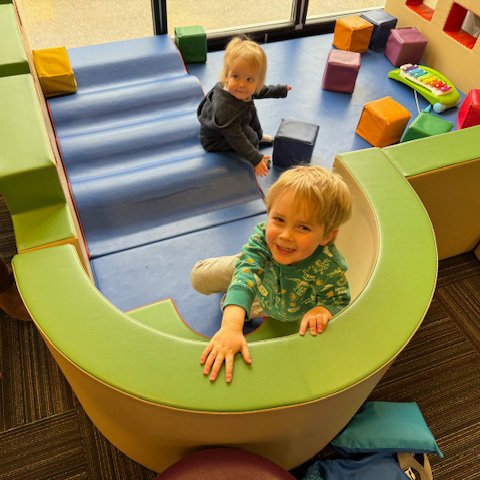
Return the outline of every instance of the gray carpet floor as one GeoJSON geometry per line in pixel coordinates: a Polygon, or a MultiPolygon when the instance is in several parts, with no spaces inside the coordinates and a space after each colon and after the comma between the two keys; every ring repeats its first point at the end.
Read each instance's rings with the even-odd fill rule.
{"type": "MultiPolygon", "coordinates": [[[[435,480],[469,480],[480,479],[480,263],[473,254],[467,253],[441,262],[437,290],[422,326],[370,396],[371,400],[417,402],[445,457],[441,460],[430,454],[435,480]]],[[[0,310],[0,480],[150,480],[155,478],[155,474],[129,459],[104,439],[85,414],[60,371],[53,360],[32,323],[14,321],[0,310]]],[[[9,260],[15,253],[15,244],[10,218],[4,203],[0,197],[0,255],[9,260]]],[[[299,477],[304,467],[292,472],[299,477]]],[[[329,457],[328,449],[318,456],[329,457]]]]}

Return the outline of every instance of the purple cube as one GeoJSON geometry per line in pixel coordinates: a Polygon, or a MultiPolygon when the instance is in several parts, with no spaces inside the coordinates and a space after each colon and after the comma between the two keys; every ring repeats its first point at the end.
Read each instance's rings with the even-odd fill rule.
{"type": "Polygon", "coordinates": [[[385,50],[385,55],[393,65],[398,67],[408,63],[419,64],[427,43],[427,39],[414,27],[408,27],[404,28],[392,29],[388,38],[385,50]]]}
{"type": "Polygon", "coordinates": [[[357,52],[332,49],[329,54],[323,76],[322,87],[323,89],[337,92],[348,93],[352,93],[354,89],[361,62],[361,54],[357,52]]]}
{"type": "Polygon", "coordinates": [[[391,29],[394,29],[397,23],[397,19],[384,11],[385,10],[372,10],[361,14],[360,16],[369,22],[374,25],[374,27],[369,45],[369,49],[374,50],[381,50],[385,48],[391,29]]]}

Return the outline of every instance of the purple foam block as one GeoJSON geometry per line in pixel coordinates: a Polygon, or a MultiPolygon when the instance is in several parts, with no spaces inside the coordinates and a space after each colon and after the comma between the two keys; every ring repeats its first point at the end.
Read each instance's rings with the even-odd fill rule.
{"type": "Polygon", "coordinates": [[[352,93],[354,89],[361,62],[361,57],[360,53],[356,52],[340,50],[331,50],[328,56],[322,83],[322,88],[326,90],[345,93],[352,93]]]}
{"type": "Polygon", "coordinates": [[[414,27],[407,27],[405,28],[392,29],[388,38],[384,54],[394,66],[400,66],[408,63],[417,64],[421,63],[421,58],[424,52],[428,40],[414,27]]]}

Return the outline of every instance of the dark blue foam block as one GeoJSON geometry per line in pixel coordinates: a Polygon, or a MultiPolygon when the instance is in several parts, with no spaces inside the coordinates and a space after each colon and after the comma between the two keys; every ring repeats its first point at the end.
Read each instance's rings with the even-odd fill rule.
{"type": "MultiPolygon", "coordinates": [[[[321,83],[328,55],[332,48],[333,34],[322,35],[269,43],[263,45],[268,58],[267,83],[286,83],[293,87],[286,99],[277,100],[269,99],[255,101],[264,132],[274,135],[278,128],[283,117],[320,125],[320,127],[312,159],[313,164],[331,167],[336,154],[371,147],[367,142],[354,133],[364,104],[368,102],[388,95],[406,107],[412,114],[412,121],[418,114],[413,90],[404,84],[387,78],[387,73],[394,68],[382,52],[369,51],[362,54],[362,62],[353,94],[340,93],[322,90],[321,83]]],[[[207,64],[188,64],[188,71],[199,78],[205,90],[210,89],[218,80],[223,61],[223,52],[209,52],[207,64]]],[[[442,117],[454,123],[458,112],[457,108],[446,110],[442,117]]],[[[420,109],[425,108],[429,103],[419,95],[420,109]]],[[[261,181],[261,185],[268,184],[268,180],[261,181]]]]}
{"type": "MultiPolygon", "coordinates": [[[[258,222],[265,220],[266,215],[262,214],[182,236],[94,259],[91,263],[99,290],[114,304],[125,311],[166,298],[173,298],[182,318],[195,330],[210,337],[219,328],[221,319],[220,303],[221,295],[202,295],[191,288],[190,274],[192,267],[198,260],[210,257],[236,254],[246,242],[258,222]]],[[[254,322],[250,327],[258,326],[258,322],[254,322]]]]}
{"type": "Polygon", "coordinates": [[[106,175],[72,184],[72,190],[82,219],[82,223],[92,258],[131,248],[189,232],[260,213],[265,209],[255,178],[253,168],[233,156],[202,153],[179,161],[175,158],[165,163],[156,163],[113,175],[106,175]]]}

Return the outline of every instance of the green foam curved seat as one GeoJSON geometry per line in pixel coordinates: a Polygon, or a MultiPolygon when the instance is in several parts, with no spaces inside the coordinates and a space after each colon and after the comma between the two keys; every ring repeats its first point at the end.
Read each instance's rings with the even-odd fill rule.
{"type": "Polygon", "coordinates": [[[32,76],[28,74],[0,78],[0,96],[1,100],[0,121],[0,189],[5,199],[13,221],[18,250],[25,250],[52,243],[65,241],[76,236],[58,174],[53,154],[39,104],[32,76]]]}
{"type": "Polygon", "coordinates": [[[162,471],[193,448],[208,445],[226,445],[246,447],[290,469],[310,458],[340,431],[357,410],[420,325],[432,297],[436,279],[437,259],[432,227],[423,206],[406,180],[379,148],[338,155],[335,167],[349,183],[355,196],[354,216],[342,229],[337,242],[350,263],[353,303],[332,320],[323,335],[302,337],[291,331],[280,332],[268,324],[251,335],[250,348],[253,364],[249,367],[238,357],[235,363],[234,381],[227,385],[221,377],[213,384],[203,376],[199,358],[207,342],[182,323],[173,304],[168,300],[125,314],[112,305],[93,285],[83,269],[74,247],[70,245],[53,246],[17,255],[12,262],[21,294],[39,331],[90,418],[107,438],[130,457],[155,471],[162,471]]]}
{"type": "MultiPolygon", "coordinates": [[[[93,286],[83,272],[73,247],[61,246],[16,256],[14,262],[23,297],[40,329],[60,352],[85,371],[118,389],[149,401],[182,409],[214,411],[243,411],[265,409],[311,401],[339,391],[362,380],[392,360],[405,345],[422,320],[433,291],[436,275],[436,251],[430,223],[423,207],[406,181],[378,148],[338,156],[368,198],[378,220],[380,244],[376,266],[367,286],[357,299],[332,322],[325,334],[316,339],[294,335],[252,344],[251,349],[255,367],[250,369],[241,362],[236,363],[235,382],[230,387],[219,381],[212,386],[205,380],[196,366],[205,342],[165,334],[143,325],[116,309],[93,286]],[[334,370],[318,368],[299,371],[296,366],[313,362],[335,364],[334,370]],[[175,356],[177,364],[174,369],[164,358],[175,356]],[[413,227],[416,232],[414,239],[409,233],[413,227]],[[291,361],[291,351],[295,351],[295,362],[291,361]],[[182,388],[186,381],[189,389],[182,388]]],[[[165,316],[177,315],[172,309],[165,316]]]]}

